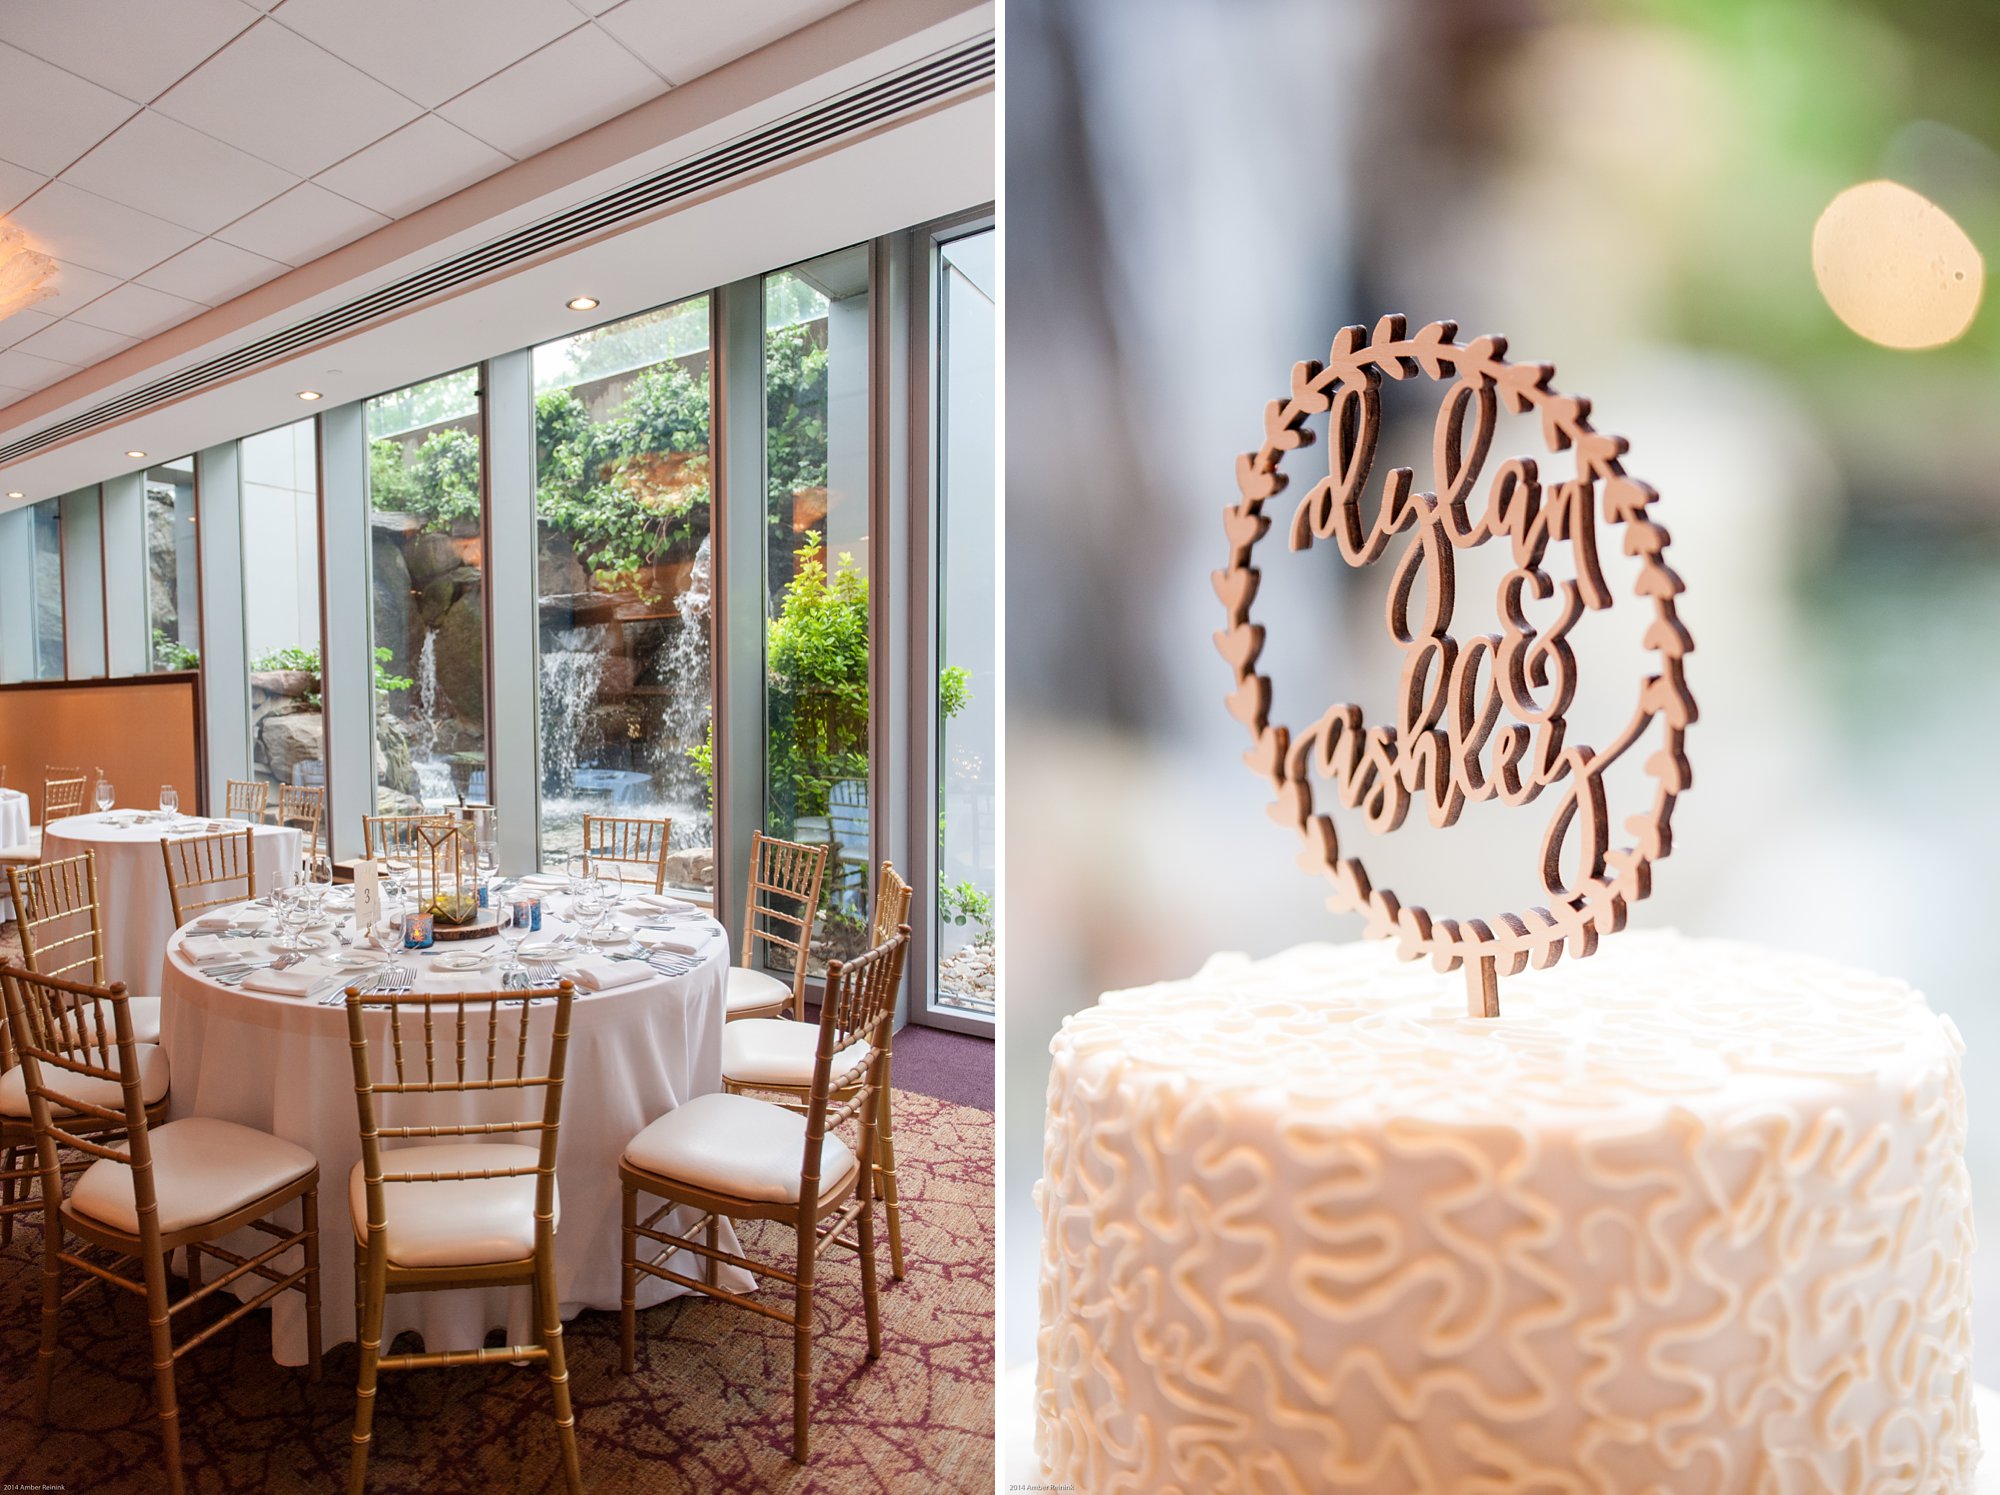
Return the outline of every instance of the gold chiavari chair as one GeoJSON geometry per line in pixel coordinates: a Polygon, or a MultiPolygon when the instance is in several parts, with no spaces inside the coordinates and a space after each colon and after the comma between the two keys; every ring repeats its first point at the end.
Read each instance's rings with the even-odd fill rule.
{"type": "Polygon", "coordinates": [[[566,979],[554,989],[459,994],[370,995],[348,988],[347,1014],[363,1154],[350,1179],[349,1200],[357,1240],[356,1295],[360,1363],[349,1482],[351,1495],[364,1490],[378,1371],[523,1361],[544,1362],[553,1394],[565,1479],[571,1492],[582,1490],[554,1270],[557,1143],[573,988],[566,979]],[[384,1301],[388,1293],[513,1285],[532,1287],[537,1340],[529,1345],[382,1355],[384,1301]],[[512,1119],[387,1125],[387,1112],[418,1097],[457,1093],[519,1099],[512,1119]],[[547,1064],[538,1072],[530,1063],[531,1031],[542,1012],[550,1015],[547,1064]],[[371,1014],[382,1019],[376,1043],[389,1049],[395,1079],[378,1078],[368,1030],[371,1014]],[[421,1031],[405,1036],[405,1013],[421,1014],[421,1031]],[[524,1119],[535,1090],[542,1092],[538,1118],[524,1119]],[[490,1138],[534,1135],[535,1146],[490,1138]]]}
{"type": "Polygon", "coordinates": [[[246,781],[230,779],[226,782],[225,805],[225,818],[233,819],[240,816],[254,823],[260,823],[264,820],[268,806],[269,784],[261,780],[246,781]]]}
{"type": "Polygon", "coordinates": [[[88,778],[78,770],[54,770],[44,779],[42,824],[44,828],[53,821],[83,813],[88,778]]]}
{"type": "Polygon", "coordinates": [[[254,829],[247,825],[240,830],[162,840],[174,926],[177,930],[206,909],[247,900],[255,897],[254,829]]]}
{"type": "Polygon", "coordinates": [[[321,786],[297,786],[279,785],[277,819],[279,826],[295,826],[302,831],[302,863],[309,867],[319,858],[326,818],[325,789],[321,786]]]}
{"type": "Polygon", "coordinates": [[[610,877],[621,884],[632,882],[650,883],[653,893],[664,892],[670,825],[670,819],[603,817],[586,814],[583,821],[583,851],[587,876],[610,877]],[[628,877],[628,869],[638,875],[628,877]]]}
{"type": "Polygon", "coordinates": [[[626,1375],[634,1371],[637,1279],[641,1271],[792,1325],[794,1338],[794,1460],[808,1459],[812,1364],[813,1292],[818,1257],[834,1243],[858,1251],[870,1360],[880,1356],[881,1340],[874,1251],[873,1171],[857,1161],[872,1155],[880,1094],[886,1084],[884,1057],[909,930],[905,925],[895,937],[851,962],[830,962],[808,1097],[803,1111],[724,1091],[696,1096],[652,1123],[627,1146],[619,1170],[623,1187],[621,1364],[626,1375]],[[793,1227],[797,1244],[791,1268],[723,1251],[716,1230],[722,1220],[773,1220],[793,1227]],[[720,1287],[716,1269],[726,1264],[792,1285],[792,1311],[720,1287]],[[666,1264],[682,1249],[706,1259],[705,1281],[679,1273],[666,1264]],[[663,1228],[672,1210],[686,1206],[700,1213],[682,1232],[663,1228]],[[850,1148],[835,1130],[852,1119],[858,1123],[859,1148],[850,1148]],[[642,1193],[665,1202],[641,1221],[637,1198],[642,1193]],[[640,1257],[642,1237],[651,1257],[640,1257]]]}
{"type": "MultiPolygon", "coordinates": [[[[802,1023],[779,1019],[750,1019],[725,1024],[722,1049],[723,1088],[733,1093],[764,1092],[786,1097],[781,1103],[799,1109],[809,1101],[816,1057],[814,1029],[802,1023]]],[[[905,1274],[893,1137],[893,1024],[883,1042],[883,1088],[880,1096],[874,1160],[877,1196],[885,1208],[893,1280],[902,1280],[905,1274]]],[[[870,944],[876,948],[896,937],[899,927],[906,927],[913,890],[886,859],[880,866],[870,944]]],[[[847,1100],[848,1092],[836,1091],[835,1100],[847,1100]]]]}
{"type": "Polygon", "coordinates": [[[789,1006],[794,1020],[803,1020],[807,959],[829,852],[827,846],[786,842],[754,831],[740,964],[728,972],[726,1021],[776,1016],[789,1006]],[[790,986],[757,966],[756,954],[759,944],[790,953],[792,968],[790,986]]]}
{"type": "Polygon", "coordinates": [[[159,1124],[150,1070],[165,1070],[161,1050],[135,1042],[122,986],[99,987],[40,976],[0,963],[8,1021],[21,1057],[37,1150],[45,1221],[41,1337],[36,1376],[36,1416],[47,1420],[63,1303],[103,1281],[146,1302],[168,1489],[183,1491],[175,1369],[179,1358],[287,1290],[299,1290],[306,1302],[310,1372],[318,1377],[321,1350],[317,1226],[317,1161],[303,1147],[220,1119],[197,1117],[159,1124]],[[260,1292],[176,1345],[174,1316],[252,1274],[265,1279],[260,1292]],[[216,1242],[245,1227],[276,1237],[274,1243],[248,1258],[216,1242]],[[59,1148],[93,1157],[63,1200],[59,1180],[59,1148]],[[168,1255],[186,1247],[188,1291],[178,1302],[168,1299],[168,1255]],[[267,1218],[297,1200],[302,1226],[292,1231],[267,1218]],[[228,1268],[203,1285],[200,1262],[210,1255],[228,1268]],[[275,1259],[297,1248],[303,1264],[287,1270],[275,1259]],[[70,1267],[84,1277],[65,1294],[61,1278],[70,1267]],[[105,1128],[122,1130],[124,1141],[107,1146],[105,1128]]]}
{"type": "MultiPolygon", "coordinates": [[[[95,851],[87,850],[79,856],[42,863],[33,868],[8,870],[8,890],[15,907],[24,962],[28,971],[103,985],[105,980],[101,910],[98,902],[95,851]]],[[[130,995],[127,1000],[138,1042],[158,1042],[160,1032],[160,999],[156,996],[130,995]]]]}
{"type": "Polygon", "coordinates": [[[364,816],[364,854],[380,859],[394,859],[415,863],[422,849],[417,833],[420,828],[455,824],[453,816],[424,814],[364,816]]]}

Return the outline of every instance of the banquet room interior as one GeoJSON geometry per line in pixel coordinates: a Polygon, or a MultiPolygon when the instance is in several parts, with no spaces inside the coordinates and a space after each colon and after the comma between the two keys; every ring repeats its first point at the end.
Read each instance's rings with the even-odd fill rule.
{"type": "Polygon", "coordinates": [[[0,1482],[64,1491],[992,1489],[997,828],[995,13],[969,0],[76,0],[0,7],[0,1210],[0,1482]]]}

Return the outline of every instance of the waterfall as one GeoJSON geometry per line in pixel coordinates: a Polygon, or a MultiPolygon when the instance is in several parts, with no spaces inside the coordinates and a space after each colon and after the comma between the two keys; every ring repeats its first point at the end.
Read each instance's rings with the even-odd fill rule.
{"type": "Polygon", "coordinates": [[[438,734],[437,707],[436,628],[427,628],[419,655],[417,680],[418,710],[412,725],[414,729],[412,739],[413,757],[435,760],[438,734]]]}
{"type": "Polygon", "coordinates": [[[572,794],[597,695],[607,644],[599,628],[566,629],[554,635],[541,660],[540,689],[545,786],[563,795],[572,794]]]}
{"type": "Polygon", "coordinates": [[[701,744],[709,718],[711,702],[710,666],[711,552],[709,539],[704,536],[690,569],[687,586],[676,601],[680,623],[660,662],[667,689],[662,709],[661,730],[656,736],[650,765],[668,801],[683,808],[676,816],[670,841],[677,849],[710,844],[710,813],[702,808],[706,789],[684,750],[701,744]]]}

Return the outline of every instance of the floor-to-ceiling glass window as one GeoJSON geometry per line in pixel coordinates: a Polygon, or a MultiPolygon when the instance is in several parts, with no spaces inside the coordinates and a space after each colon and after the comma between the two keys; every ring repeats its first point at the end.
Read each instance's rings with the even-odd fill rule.
{"type": "Polygon", "coordinates": [[[989,228],[941,243],[936,256],[935,426],[936,476],[936,658],[941,662],[935,699],[937,726],[937,979],[932,1003],[941,1010],[994,1015],[996,987],[994,939],[998,832],[996,810],[998,711],[996,656],[996,367],[995,232],[989,228]]]}
{"type": "Polygon", "coordinates": [[[872,902],[869,731],[869,264],[867,246],[854,246],[764,277],[766,532],[766,830],[781,838],[829,845],[828,864],[810,970],[865,949],[872,902]]]}
{"type": "Polygon", "coordinates": [[[367,403],[371,521],[372,618],[376,692],[377,810],[388,813],[487,800],[484,668],[484,594],[478,370],[467,369],[377,397],[367,403]]]}
{"type": "Polygon", "coordinates": [[[324,785],[325,776],[320,639],[318,484],[315,422],[309,419],[243,439],[238,445],[242,499],[244,618],[250,677],[252,761],[255,777],[276,784],[324,785]]]}
{"type": "Polygon", "coordinates": [[[701,296],[535,349],[540,680],[541,846],[545,865],[580,847],[585,813],[670,819],[669,881],[681,888],[712,889],[711,442],[712,413],[709,298],[701,296]]]}
{"type": "Polygon", "coordinates": [[[65,674],[65,646],[63,620],[63,581],[61,547],[60,499],[46,499],[32,506],[32,527],[34,610],[34,679],[62,679],[65,674]]]}
{"type": "Polygon", "coordinates": [[[189,456],[149,468],[144,475],[144,510],[150,671],[165,672],[198,668],[200,647],[197,546],[197,521],[193,458],[189,456]]]}

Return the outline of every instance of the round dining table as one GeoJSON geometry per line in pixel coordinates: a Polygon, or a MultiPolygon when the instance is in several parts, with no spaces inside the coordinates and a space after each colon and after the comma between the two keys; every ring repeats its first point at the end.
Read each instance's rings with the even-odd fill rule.
{"type": "MultiPolygon", "coordinates": [[[[562,1316],[621,1306],[622,1191],[617,1171],[626,1144],[652,1121],[693,1097],[719,1090],[730,940],[720,924],[690,905],[668,911],[627,905],[605,921],[655,943],[606,955],[603,947],[540,947],[579,931],[559,914],[567,900],[545,895],[541,935],[530,937],[526,956],[544,983],[580,969],[628,983],[574,994],[558,1137],[556,1276],[562,1316]]],[[[298,995],[256,990],[277,973],[255,967],[274,958],[273,926],[253,938],[185,929],[170,942],[162,994],[162,1042],[171,1063],[170,1118],[213,1117],[266,1131],[310,1150],[320,1162],[319,1205],[324,1343],[354,1339],[350,1178],[361,1158],[358,1110],[345,1000],[348,985],[366,990],[387,962],[340,904],[352,894],[335,893],[319,952],[284,973],[303,978],[298,995]]],[[[533,1338],[528,1287],[397,1294],[388,1299],[383,1343],[414,1329],[431,1350],[478,1348],[495,1328],[518,1344],[533,1338]]],[[[437,943],[428,951],[396,949],[419,994],[500,990],[505,956],[497,939],[437,943]]],[[[538,1119],[541,1093],[503,1090],[450,1096],[379,1095],[379,1125],[433,1124],[445,1103],[454,1122],[538,1119]]],[[[283,1293],[272,1304],[273,1357],[281,1365],[302,1365],[307,1359],[303,1299],[283,1293]]],[[[379,1006],[363,1010],[379,1081],[393,1081],[388,1010],[379,1006]]],[[[555,1003],[547,1000],[530,1013],[529,1071],[546,1064],[555,1003]]],[[[410,1079],[422,1079],[422,1012],[408,1011],[402,1021],[410,1079]]],[[[682,1290],[645,1275],[637,1302],[650,1307],[682,1290]]],[[[468,1049],[475,1072],[483,1062],[486,1015],[475,1010],[468,1049]]],[[[518,1031],[519,1006],[500,1010],[503,1060],[518,1031]]],[[[720,1284],[739,1291],[753,1285],[749,1274],[729,1268],[720,1284]]],[[[448,1035],[456,1009],[441,1005],[435,1019],[448,1035]]],[[[438,1049],[448,1070],[456,1043],[447,1036],[438,1049]]],[[[255,1248],[262,1237],[244,1232],[232,1246],[255,1248]]]]}
{"type": "MultiPolygon", "coordinates": [[[[64,818],[43,827],[42,858],[47,861],[95,852],[98,902],[107,982],[122,982],[135,994],[153,995],[160,990],[166,949],[175,928],[161,841],[217,830],[241,830],[243,822],[201,820],[155,812],[115,811],[64,818]]],[[[301,832],[297,827],[253,825],[254,894],[263,895],[296,879],[301,854],[301,832]]]]}
{"type": "MultiPolygon", "coordinates": [[[[0,852],[28,844],[31,829],[28,796],[20,791],[0,787],[0,852]]],[[[0,923],[12,918],[12,911],[4,872],[0,872],[0,923]]]]}

